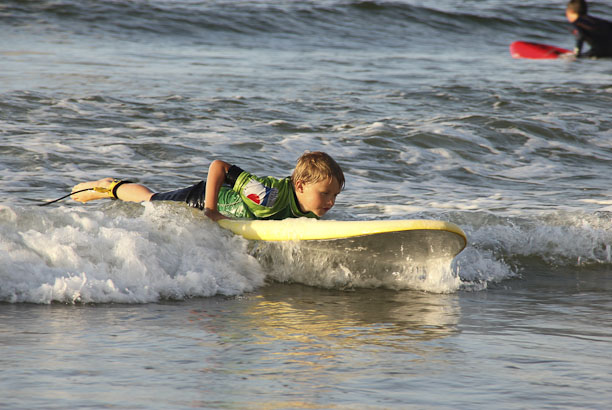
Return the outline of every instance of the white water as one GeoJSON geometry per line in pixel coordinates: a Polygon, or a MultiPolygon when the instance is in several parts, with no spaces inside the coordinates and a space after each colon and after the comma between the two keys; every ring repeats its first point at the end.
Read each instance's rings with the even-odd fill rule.
{"type": "Polygon", "coordinates": [[[0,259],[1,300],[14,302],[48,303],[52,302],[85,303],[138,303],[153,302],[165,299],[179,299],[217,295],[234,295],[250,291],[263,284],[264,274],[256,260],[246,253],[246,241],[232,236],[190,209],[161,206],[143,205],[125,206],[119,204],[103,211],[90,209],[61,207],[46,210],[3,207],[0,213],[3,223],[0,259]]]}

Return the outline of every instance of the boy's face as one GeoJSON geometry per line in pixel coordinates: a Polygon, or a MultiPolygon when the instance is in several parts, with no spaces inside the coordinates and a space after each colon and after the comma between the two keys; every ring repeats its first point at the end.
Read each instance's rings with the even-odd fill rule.
{"type": "Polygon", "coordinates": [[[295,189],[296,195],[300,209],[306,213],[311,212],[320,217],[326,213],[334,206],[336,197],[340,193],[341,189],[339,182],[334,178],[328,179],[313,183],[306,183],[302,181],[295,181],[295,189]]]}

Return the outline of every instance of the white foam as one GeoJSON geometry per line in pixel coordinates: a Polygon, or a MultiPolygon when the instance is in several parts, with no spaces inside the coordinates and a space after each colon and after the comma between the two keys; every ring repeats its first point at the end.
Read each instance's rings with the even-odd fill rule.
{"type": "Polygon", "coordinates": [[[485,223],[478,223],[475,228],[465,229],[470,241],[476,243],[481,253],[491,252],[499,258],[515,258],[529,256],[534,256],[549,264],[575,266],[587,263],[607,264],[612,262],[610,255],[612,244],[612,227],[609,214],[604,212],[593,214],[583,214],[559,211],[532,218],[493,218],[485,223]]]}
{"type": "MultiPolygon", "coordinates": [[[[11,218],[2,218],[0,246],[0,276],[2,280],[0,300],[16,302],[48,303],[52,302],[117,303],[138,303],[212,295],[235,295],[250,291],[263,284],[264,275],[255,259],[246,253],[246,241],[229,234],[210,221],[189,209],[148,203],[143,206],[122,204],[98,210],[91,208],[58,208],[48,212],[34,212],[17,208],[11,210],[18,216],[14,224],[4,223],[11,218]],[[136,215],[121,214],[122,207],[131,212],[138,211],[136,215]]],[[[11,215],[5,211],[1,215],[11,215]]]]}
{"type": "Polygon", "coordinates": [[[258,243],[255,253],[266,270],[268,277],[277,281],[291,283],[295,282],[313,286],[336,289],[359,288],[383,288],[401,290],[418,290],[436,293],[451,293],[459,289],[462,283],[452,263],[448,258],[433,259],[423,263],[416,263],[410,260],[398,260],[391,265],[377,263],[376,255],[370,254],[365,249],[359,259],[350,261],[340,249],[336,254],[329,249],[325,252],[315,252],[305,243],[258,243]]]}
{"type": "MultiPolygon", "coordinates": [[[[0,207],[0,301],[50,303],[143,303],[161,300],[218,295],[238,295],[263,285],[265,277],[282,282],[297,282],[313,286],[330,288],[377,287],[447,293],[462,289],[478,290],[518,275],[523,262],[532,263],[534,257],[548,264],[573,266],[596,263],[612,263],[612,226],[609,213],[582,214],[558,211],[534,217],[502,217],[483,212],[459,213],[460,221],[456,221],[466,232],[470,245],[453,261],[430,261],[424,266],[401,260],[390,267],[371,269],[374,259],[365,255],[353,261],[311,251],[297,244],[272,245],[265,243],[251,243],[222,229],[204,217],[201,212],[178,204],[147,203],[142,205],[112,202],[99,205],[41,208],[0,207]]],[[[384,214],[405,218],[412,206],[388,207],[384,209],[384,214]]],[[[374,214],[380,214],[379,205],[371,204],[374,214]]]]}

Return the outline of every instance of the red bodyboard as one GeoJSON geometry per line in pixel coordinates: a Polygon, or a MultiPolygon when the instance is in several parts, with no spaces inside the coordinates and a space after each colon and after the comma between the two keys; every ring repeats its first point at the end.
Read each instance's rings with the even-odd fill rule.
{"type": "Polygon", "coordinates": [[[520,41],[515,41],[510,46],[510,52],[513,58],[540,59],[555,59],[563,55],[572,52],[569,50],[549,45],[520,41]]]}

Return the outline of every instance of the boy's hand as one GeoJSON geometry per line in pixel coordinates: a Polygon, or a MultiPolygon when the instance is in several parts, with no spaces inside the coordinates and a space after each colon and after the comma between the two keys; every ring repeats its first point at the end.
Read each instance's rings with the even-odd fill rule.
{"type": "Polygon", "coordinates": [[[209,208],[205,208],[204,212],[207,217],[216,222],[217,221],[221,219],[229,219],[229,218],[223,215],[217,210],[213,210],[209,208]]]}

